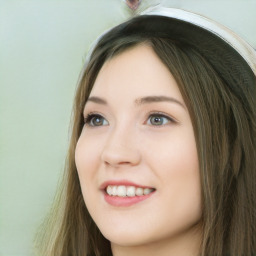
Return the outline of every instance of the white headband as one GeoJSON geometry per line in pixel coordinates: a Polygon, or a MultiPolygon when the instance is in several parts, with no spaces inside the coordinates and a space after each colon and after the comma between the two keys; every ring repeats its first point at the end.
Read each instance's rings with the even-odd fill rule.
{"type": "MultiPolygon", "coordinates": [[[[119,32],[122,31],[121,35],[143,34],[147,33],[151,35],[169,37],[172,39],[190,44],[200,52],[205,57],[224,80],[229,83],[236,84],[243,84],[248,86],[252,85],[255,86],[256,74],[256,52],[252,47],[236,34],[224,26],[203,16],[190,12],[179,9],[169,8],[159,6],[155,6],[149,8],[126,22],[121,24],[125,24],[119,28],[119,32]]],[[[111,28],[98,37],[91,48],[87,56],[85,65],[83,71],[85,68],[97,43],[114,28],[111,28]]]]}

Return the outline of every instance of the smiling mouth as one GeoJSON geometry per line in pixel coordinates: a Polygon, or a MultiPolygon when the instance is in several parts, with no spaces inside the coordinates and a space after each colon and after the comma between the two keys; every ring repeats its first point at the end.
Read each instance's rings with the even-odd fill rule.
{"type": "Polygon", "coordinates": [[[107,195],[115,197],[139,197],[143,196],[148,195],[154,192],[156,190],[153,188],[145,188],[132,186],[118,185],[108,185],[105,189],[105,193],[106,191],[107,195]]]}
{"type": "Polygon", "coordinates": [[[143,201],[147,200],[153,196],[155,194],[156,190],[155,188],[137,184],[133,182],[126,180],[113,180],[111,181],[109,180],[105,182],[100,186],[100,190],[104,193],[103,194],[104,199],[107,204],[112,206],[116,209],[121,209],[132,206],[143,201]]]}

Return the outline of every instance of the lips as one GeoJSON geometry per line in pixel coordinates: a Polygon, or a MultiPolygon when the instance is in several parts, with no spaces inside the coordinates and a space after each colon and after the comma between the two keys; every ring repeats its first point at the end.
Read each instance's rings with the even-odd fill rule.
{"type": "Polygon", "coordinates": [[[156,190],[155,188],[149,187],[142,185],[136,184],[132,182],[126,181],[122,180],[124,181],[108,181],[103,183],[100,187],[104,194],[104,198],[107,203],[113,206],[130,206],[145,200],[149,198],[156,190]]]}

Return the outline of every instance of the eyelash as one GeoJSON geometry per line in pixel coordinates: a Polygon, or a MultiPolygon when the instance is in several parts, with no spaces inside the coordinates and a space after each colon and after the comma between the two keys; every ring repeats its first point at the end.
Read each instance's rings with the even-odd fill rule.
{"type": "MultiPolygon", "coordinates": [[[[178,123],[175,119],[161,112],[151,112],[150,114],[149,112],[147,119],[146,118],[146,123],[153,117],[164,118],[168,120],[168,124],[170,123],[174,123],[172,124],[178,123]]],[[[104,116],[98,113],[90,113],[84,118],[84,122],[86,126],[93,127],[97,127],[104,126],[106,125],[95,125],[91,124],[92,120],[95,118],[103,118],[105,120],[104,116]]],[[[151,124],[151,125],[155,127],[160,126],[160,127],[163,126],[168,125],[166,124],[155,125],[151,124]]]]}

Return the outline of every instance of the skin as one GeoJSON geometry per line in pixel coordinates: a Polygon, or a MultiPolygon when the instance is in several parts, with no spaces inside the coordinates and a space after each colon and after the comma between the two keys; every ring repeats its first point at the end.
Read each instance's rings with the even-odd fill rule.
{"type": "Polygon", "coordinates": [[[139,45],[116,56],[105,63],[99,73],[91,93],[90,97],[97,97],[102,100],[90,100],[85,104],[84,114],[85,118],[92,112],[100,116],[92,118],[84,126],[76,148],[75,159],[83,195],[87,207],[92,217],[104,236],[111,242],[112,251],[115,256],[133,255],[186,256],[198,255],[201,235],[200,229],[201,209],[201,194],[198,157],[192,123],[187,109],[176,82],[171,73],[149,46],[139,45]],[[105,201],[103,192],[100,188],[101,184],[109,180],[126,180],[156,189],[154,193],[148,199],[128,207],[112,206],[105,201]],[[141,99],[150,96],[163,96],[171,98],[153,101],[141,99]]]}

